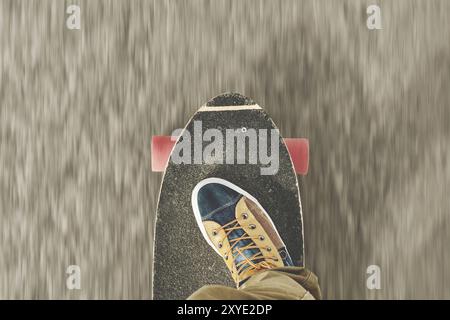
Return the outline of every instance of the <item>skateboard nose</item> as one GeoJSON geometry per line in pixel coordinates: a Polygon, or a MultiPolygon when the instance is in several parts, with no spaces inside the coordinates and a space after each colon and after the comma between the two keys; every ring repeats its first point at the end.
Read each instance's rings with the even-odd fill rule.
{"type": "Polygon", "coordinates": [[[231,106],[248,105],[252,105],[256,103],[251,99],[239,93],[232,92],[228,92],[217,96],[213,98],[205,104],[208,106],[231,106]]]}
{"type": "Polygon", "coordinates": [[[240,195],[238,192],[222,184],[213,182],[214,183],[207,183],[202,185],[198,188],[195,189],[199,190],[193,192],[197,192],[196,198],[200,214],[203,218],[217,210],[233,204],[235,203],[240,195]]]}

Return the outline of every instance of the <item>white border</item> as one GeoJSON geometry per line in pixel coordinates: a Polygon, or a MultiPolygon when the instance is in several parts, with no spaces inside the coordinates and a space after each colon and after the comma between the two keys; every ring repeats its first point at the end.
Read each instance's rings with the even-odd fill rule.
{"type": "Polygon", "coordinates": [[[255,104],[251,105],[246,105],[226,106],[207,106],[205,105],[201,107],[198,111],[199,112],[205,112],[210,111],[208,112],[219,111],[230,111],[243,110],[262,109],[259,105],[255,104]]]}
{"type": "Polygon", "coordinates": [[[219,178],[211,177],[213,178],[208,178],[201,181],[194,187],[192,194],[191,200],[195,218],[198,225],[203,236],[207,242],[216,252],[218,255],[222,256],[210,239],[203,224],[201,215],[199,211],[198,204],[198,200],[197,196],[200,189],[207,184],[214,183],[220,184],[224,185],[248,198],[257,204],[264,213],[268,219],[280,240],[283,246],[286,247],[273,222],[268,214],[258,201],[251,195],[249,193],[230,182],[226,180],[219,178]]]}

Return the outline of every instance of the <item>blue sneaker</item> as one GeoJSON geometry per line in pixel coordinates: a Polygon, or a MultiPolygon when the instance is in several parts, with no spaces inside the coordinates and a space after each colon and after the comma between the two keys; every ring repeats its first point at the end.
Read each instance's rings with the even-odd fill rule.
{"type": "Polygon", "coordinates": [[[251,276],[259,271],[293,265],[291,258],[269,215],[254,197],[242,189],[228,181],[218,178],[208,178],[198,183],[192,192],[192,204],[195,217],[199,227],[206,241],[224,260],[237,286],[241,286],[251,276]]]}

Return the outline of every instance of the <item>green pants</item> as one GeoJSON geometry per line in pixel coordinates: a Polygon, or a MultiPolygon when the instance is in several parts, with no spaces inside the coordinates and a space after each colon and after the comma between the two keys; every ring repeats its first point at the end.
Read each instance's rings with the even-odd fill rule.
{"type": "Polygon", "coordinates": [[[212,299],[216,300],[269,300],[273,299],[284,300],[306,300],[321,299],[321,292],[319,286],[317,277],[310,271],[304,268],[296,267],[285,267],[266,271],[262,271],[254,275],[238,289],[219,285],[206,285],[195,292],[187,299],[194,300],[208,300],[212,299]]]}

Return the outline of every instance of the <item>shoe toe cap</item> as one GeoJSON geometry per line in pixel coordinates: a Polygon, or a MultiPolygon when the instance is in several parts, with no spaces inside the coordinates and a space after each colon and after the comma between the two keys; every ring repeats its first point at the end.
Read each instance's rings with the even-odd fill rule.
{"type": "Polygon", "coordinates": [[[198,189],[195,199],[196,198],[194,205],[197,205],[200,213],[203,218],[220,208],[225,207],[234,203],[240,194],[238,192],[223,184],[215,182],[212,182],[201,185],[198,189]]]}

